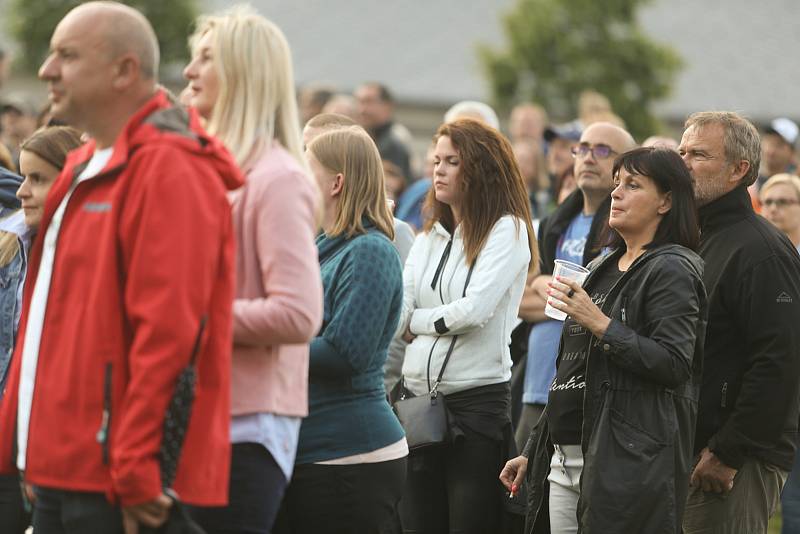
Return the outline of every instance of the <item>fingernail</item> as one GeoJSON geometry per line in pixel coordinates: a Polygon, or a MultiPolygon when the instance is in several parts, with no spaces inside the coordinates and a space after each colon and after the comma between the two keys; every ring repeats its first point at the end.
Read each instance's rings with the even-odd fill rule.
{"type": "Polygon", "coordinates": [[[516,493],[518,489],[518,486],[515,484],[513,484],[511,490],[512,493],[516,493]]]}

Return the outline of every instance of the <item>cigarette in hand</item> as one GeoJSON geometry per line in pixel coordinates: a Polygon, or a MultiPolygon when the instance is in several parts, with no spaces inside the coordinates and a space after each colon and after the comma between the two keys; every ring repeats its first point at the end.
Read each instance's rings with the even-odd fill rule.
{"type": "Polygon", "coordinates": [[[518,490],[518,486],[516,485],[512,485],[511,490],[509,495],[509,499],[513,499],[518,490]]]}

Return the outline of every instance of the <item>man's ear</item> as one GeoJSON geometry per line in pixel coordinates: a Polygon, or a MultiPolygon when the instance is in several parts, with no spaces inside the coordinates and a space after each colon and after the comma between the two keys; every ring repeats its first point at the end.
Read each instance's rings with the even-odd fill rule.
{"type": "Polygon", "coordinates": [[[138,57],[131,53],[126,53],[119,57],[115,61],[115,70],[112,82],[113,89],[123,90],[131,86],[137,80],[141,77],[140,61],[138,57]]]}
{"type": "Polygon", "coordinates": [[[734,164],[734,171],[729,181],[733,183],[737,183],[741,181],[750,169],[751,165],[749,161],[745,160],[741,160],[734,164]]]}
{"type": "Polygon", "coordinates": [[[657,212],[660,215],[664,215],[668,213],[671,209],[672,205],[672,198],[671,191],[666,193],[662,199],[662,204],[658,207],[657,212]]]}

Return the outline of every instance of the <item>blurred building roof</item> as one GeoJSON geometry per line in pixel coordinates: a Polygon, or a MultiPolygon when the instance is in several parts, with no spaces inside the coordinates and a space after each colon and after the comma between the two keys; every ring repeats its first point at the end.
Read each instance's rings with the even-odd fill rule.
{"type": "MultiPolygon", "coordinates": [[[[489,88],[484,78],[476,52],[479,42],[498,48],[505,43],[500,17],[514,6],[515,0],[408,0],[401,2],[366,0],[249,0],[259,11],[282,27],[292,47],[298,85],[314,81],[328,82],[344,90],[351,90],[362,81],[373,80],[387,84],[401,102],[442,106],[464,99],[489,100],[489,88]]],[[[670,120],[680,120],[690,112],[705,109],[734,109],[760,122],[782,115],[800,119],[800,69],[796,60],[800,45],[800,0],[653,0],[639,13],[644,27],[652,37],[675,47],[685,60],[685,68],[677,78],[672,96],[655,107],[658,114],[670,120]]],[[[199,0],[206,10],[215,11],[237,3],[229,0],[199,0]]],[[[8,0],[0,0],[0,20],[7,20],[8,0]]],[[[10,42],[5,28],[0,28],[0,45],[10,42]]]]}
{"type": "MultiPolygon", "coordinates": [[[[324,80],[347,90],[366,80],[384,81],[402,101],[443,104],[463,99],[489,100],[489,93],[475,52],[479,42],[501,47],[505,41],[500,19],[514,4],[514,0],[451,0],[390,2],[369,0],[332,1],[328,0],[250,0],[259,11],[280,25],[292,45],[298,84],[324,80]]],[[[760,121],[784,115],[800,118],[800,69],[796,60],[800,45],[800,0],[655,0],[640,11],[641,22],[652,37],[675,47],[685,60],[685,68],[678,77],[671,97],[656,107],[660,115],[679,121],[690,112],[705,109],[733,109],[760,121]]],[[[205,5],[214,10],[233,4],[224,0],[204,0],[205,5]]]]}

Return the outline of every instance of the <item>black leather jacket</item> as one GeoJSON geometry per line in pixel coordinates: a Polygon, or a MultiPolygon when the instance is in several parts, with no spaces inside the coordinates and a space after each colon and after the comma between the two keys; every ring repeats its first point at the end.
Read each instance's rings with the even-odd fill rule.
{"type": "MultiPolygon", "coordinates": [[[[697,254],[677,245],[663,245],[649,250],[635,261],[610,291],[602,309],[613,320],[602,339],[591,338],[587,363],[582,440],[584,459],[578,516],[582,533],[680,533],[682,516],[693,459],[693,448],[707,308],[706,293],[702,280],[703,262],[697,254]]],[[[546,420],[543,416],[525,447],[529,457],[528,474],[529,512],[527,532],[532,532],[536,518],[546,504],[549,461],[552,450],[546,420]]],[[[619,259],[623,251],[619,250],[592,263],[592,272],[583,286],[590,292],[600,270],[619,259]]]]}

